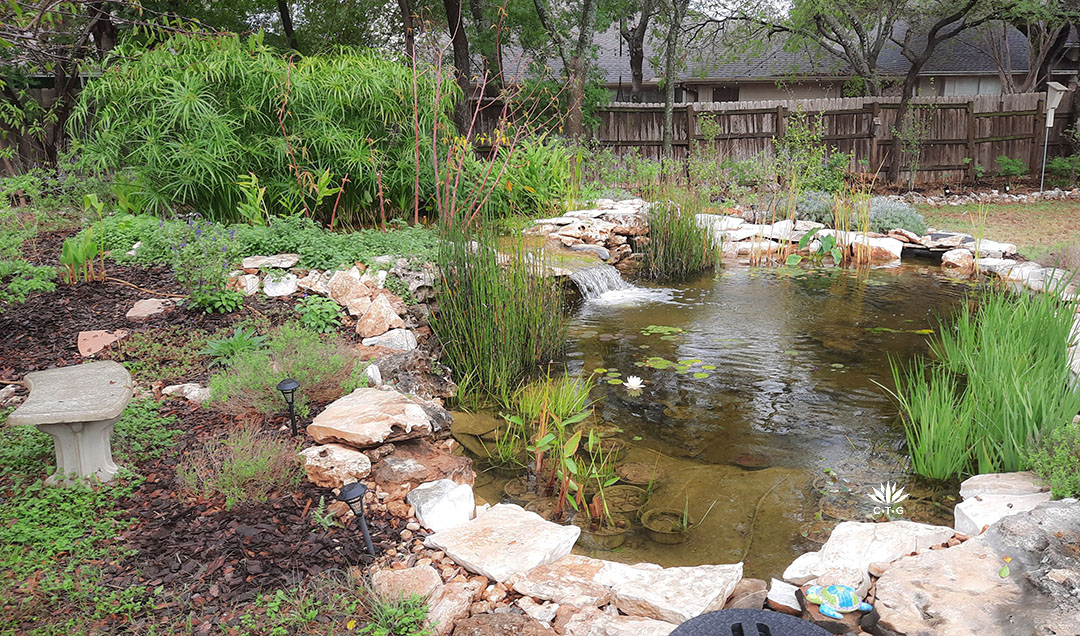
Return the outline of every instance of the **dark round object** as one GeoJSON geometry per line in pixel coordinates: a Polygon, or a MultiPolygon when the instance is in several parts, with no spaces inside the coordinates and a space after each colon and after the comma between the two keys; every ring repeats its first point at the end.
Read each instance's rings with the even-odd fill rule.
{"type": "Polygon", "coordinates": [[[361,501],[368,489],[367,486],[360,482],[353,482],[342,487],[342,488],[338,495],[338,499],[347,503],[361,501]]]}
{"type": "Polygon", "coordinates": [[[672,632],[670,636],[829,636],[829,632],[818,626],[795,617],[774,611],[747,609],[731,609],[711,612],[697,616],[683,623],[672,632]]]}

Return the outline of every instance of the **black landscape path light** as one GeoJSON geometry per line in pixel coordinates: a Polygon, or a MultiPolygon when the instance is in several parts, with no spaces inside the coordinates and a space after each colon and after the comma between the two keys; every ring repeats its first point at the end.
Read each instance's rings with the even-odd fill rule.
{"type": "Polygon", "coordinates": [[[364,496],[369,489],[361,482],[354,482],[343,486],[338,495],[338,499],[346,503],[359,520],[362,534],[366,545],[367,550],[371,557],[375,557],[375,552],[364,513],[364,496]]]}
{"type": "Polygon", "coordinates": [[[288,378],[281,381],[276,387],[282,394],[289,408],[291,425],[291,430],[293,437],[298,434],[295,412],[295,393],[300,385],[295,379],[288,378]]]}

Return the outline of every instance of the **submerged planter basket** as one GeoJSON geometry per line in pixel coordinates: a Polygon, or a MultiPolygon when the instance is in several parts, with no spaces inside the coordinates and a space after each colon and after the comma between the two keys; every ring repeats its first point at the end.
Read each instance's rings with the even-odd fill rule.
{"type": "MultiPolygon", "coordinates": [[[[558,522],[556,516],[559,505],[559,497],[538,497],[527,503],[524,507],[525,510],[536,513],[546,520],[558,522]]],[[[563,509],[563,515],[565,515],[568,507],[564,502],[563,509]]]]}
{"type": "Polygon", "coordinates": [[[504,494],[509,501],[516,503],[527,503],[533,501],[539,497],[530,475],[526,474],[515,477],[504,484],[503,490],[504,494]]]}
{"type": "MultiPolygon", "coordinates": [[[[683,511],[669,508],[654,508],[644,512],[641,517],[642,524],[652,540],[662,544],[679,544],[688,540],[691,531],[684,528],[682,523],[683,511]]],[[[689,520],[692,526],[693,521],[689,520]]]]}
{"type": "Polygon", "coordinates": [[[634,518],[638,517],[641,510],[648,500],[648,494],[646,490],[637,486],[620,484],[611,486],[604,489],[604,499],[611,513],[618,513],[630,515],[634,518]]]}
{"type": "Polygon", "coordinates": [[[613,525],[592,529],[592,520],[588,514],[578,513],[572,522],[582,530],[577,543],[584,548],[592,550],[613,550],[621,546],[624,542],[627,534],[631,528],[630,520],[626,516],[619,514],[612,514],[613,525]]]}

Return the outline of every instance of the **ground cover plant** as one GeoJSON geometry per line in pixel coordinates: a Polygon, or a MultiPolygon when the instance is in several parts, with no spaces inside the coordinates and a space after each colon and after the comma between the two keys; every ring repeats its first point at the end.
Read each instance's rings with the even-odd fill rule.
{"type": "Polygon", "coordinates": [[[305,418],[312,403],[326,403],[352,391],[355,387],[366,386],[365,366],[359,359],[354,348],[345,343],[335,334],[325,335],[309,329],[296,322],[289,322],[268,333],[264,348],[249,348],[230,357],[228,368],[213,373],[210,378],[211,404],[233,413],[240,413],[252,409],[267,416],[282,413],[286,408],[276,386],[282,379],[293,378],[301,384],[296,394],[296,408],[299,415],[305,418]]]}
{"type": "Polygon", "coordinates": [[[1014,471],[1028,468],[1030,450],[1054,431],[1070,422],[1080,408],[1080,390],[1074,384],[1068,364],[1068,349],[1075,303],[1062,301],[1056,293],[1020,294],[996,287],[972,299],[951,322],[945,323],[931,344],[932,360],[917,360],[907,367],[893,361],[894,396],[900,408],[915,473],[935,479],[954,479],[963,475],[1014,471]]]}
{"type": "Polygon", "coordinates": [[[1052,494],[1055,498],[1075,497],[1080,495],[1080,428],[1074,423],[1070,422],[1053,430],[1031,449],[1028,459],[1032,470],[1042,478],[1050,487],[1052,494]]]}

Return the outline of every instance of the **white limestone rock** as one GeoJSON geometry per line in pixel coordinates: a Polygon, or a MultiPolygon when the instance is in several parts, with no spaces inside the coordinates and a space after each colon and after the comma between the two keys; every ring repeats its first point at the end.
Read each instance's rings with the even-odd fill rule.
{"type": "Polygon", "coordinates": [[[417,520],[425,527],[433,531],[438,532],[456,527],[468,522],[472,517],[475,506],[475,502],[472,488],[465,484],[458,484],[448,479],[441,479],[436,481],[424,483],[411,490],[405,500],[414,507],[417,520]]]}
{"type": "Polygon", "coordinates": [[[514,575],[557,560],[569,554],[580,534],[580,528],[572,525],[566,526],[546,521],[538,515],[513,504],[498,504],[467,523],[429,536],[425,542],[428,547],[444,551],[452,560],[475,572],[499,582],[506,582],[514,575]]]}

